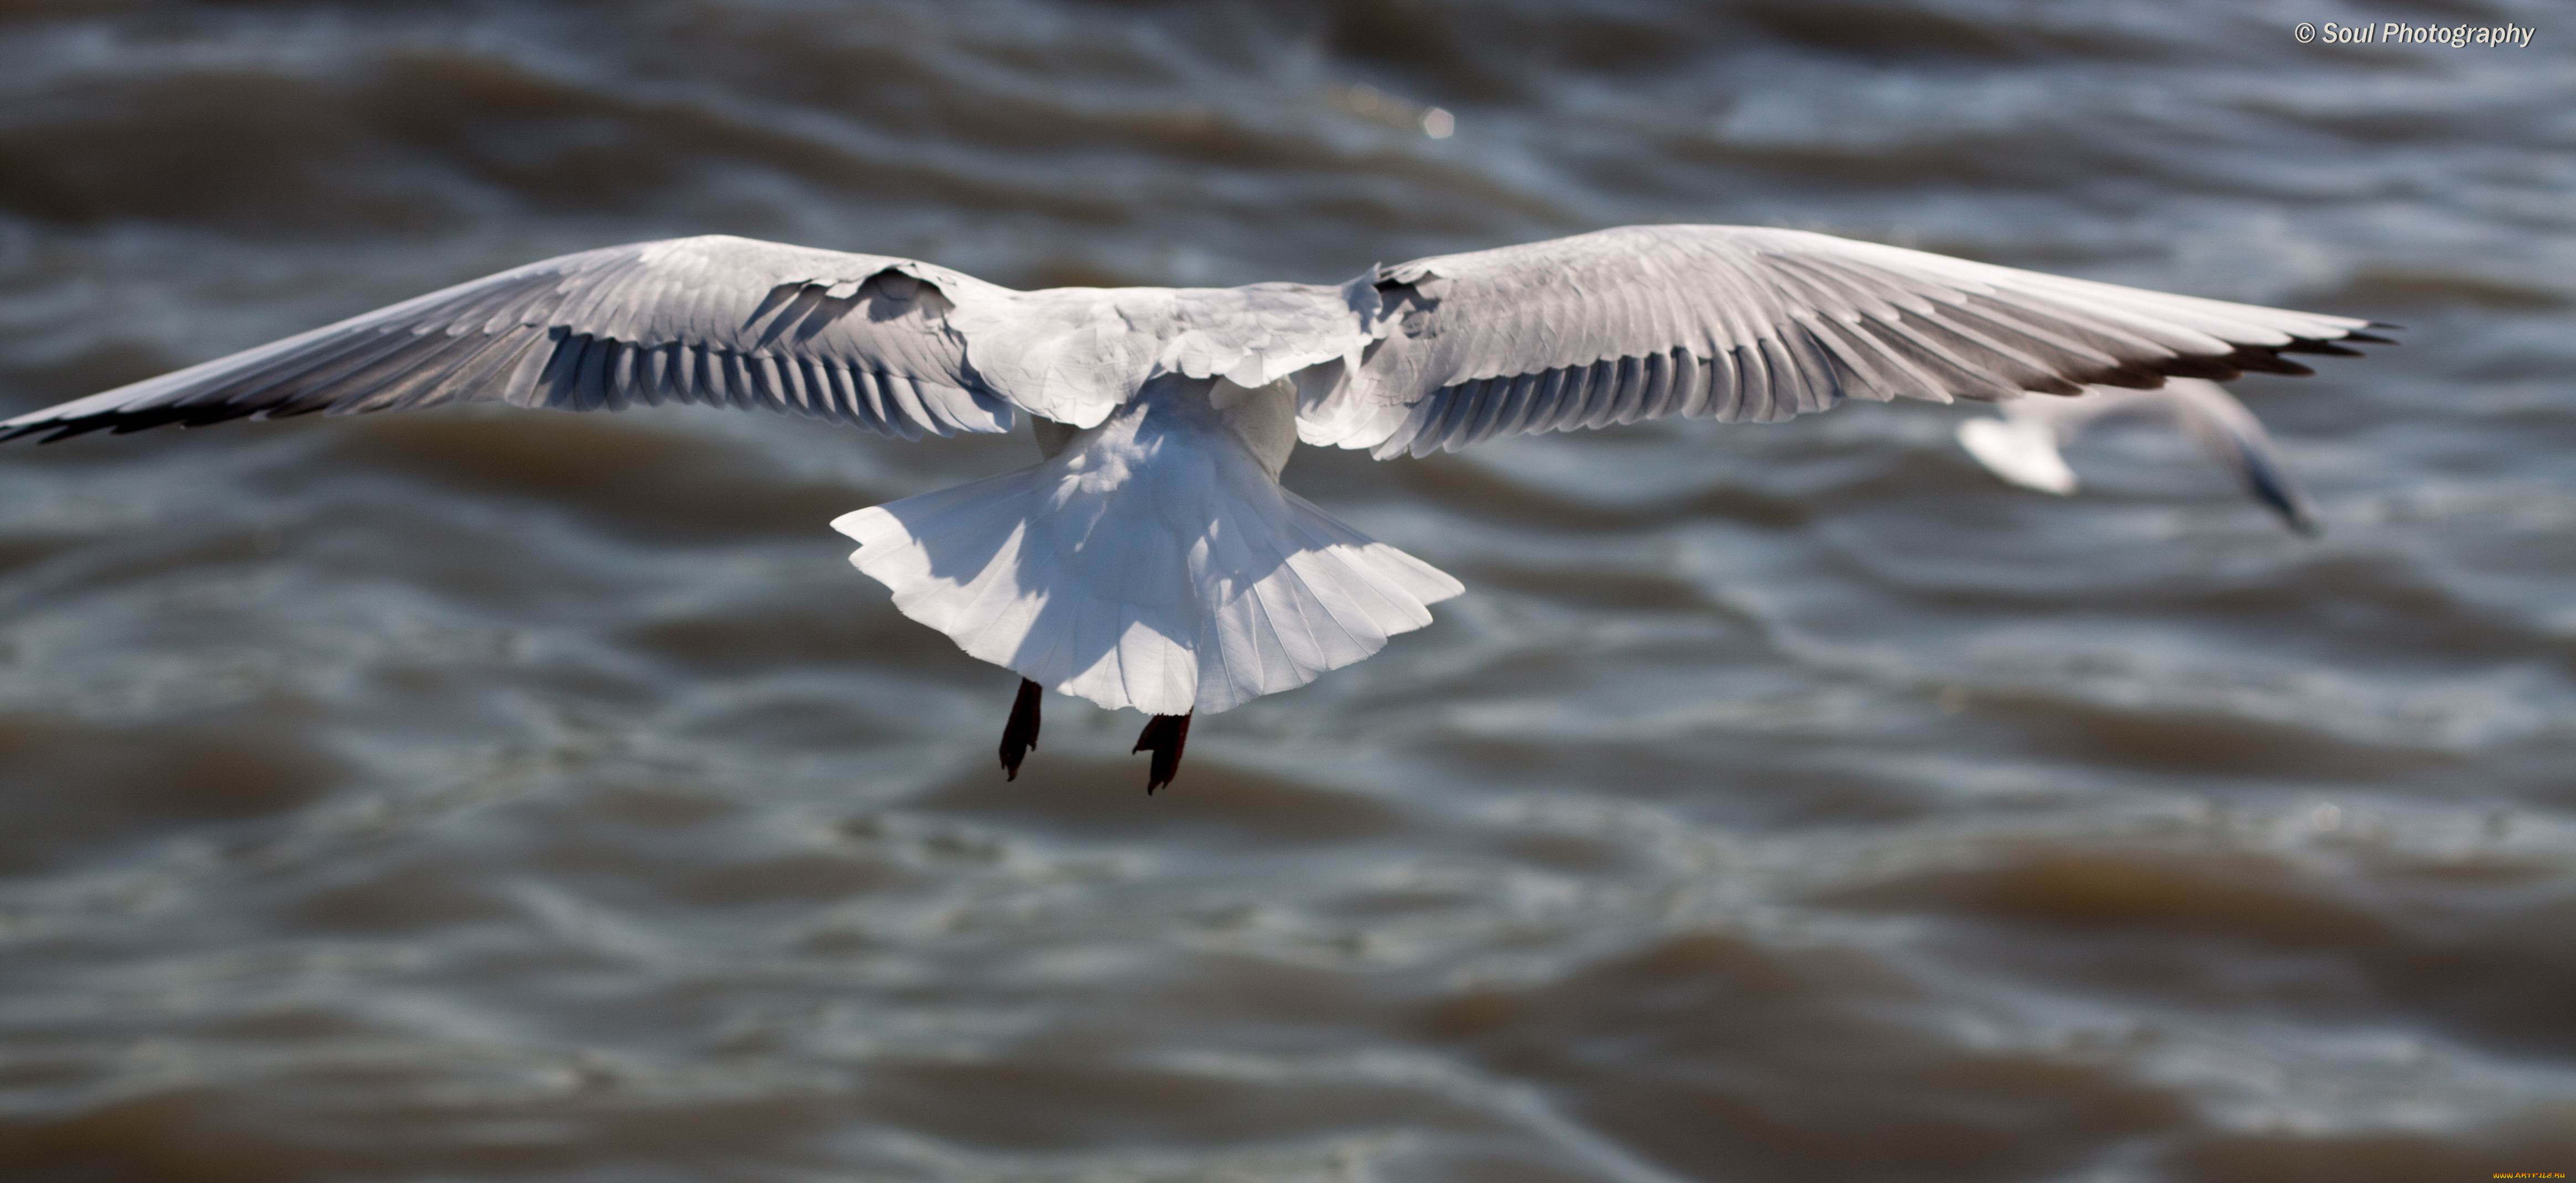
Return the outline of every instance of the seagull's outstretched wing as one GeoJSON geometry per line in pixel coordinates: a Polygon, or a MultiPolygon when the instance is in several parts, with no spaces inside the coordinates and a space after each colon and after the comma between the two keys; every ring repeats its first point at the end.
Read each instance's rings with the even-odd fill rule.
{"type": "Polygon", "coordinates": [[[1005,431],[1014,423],[1011,405],[964,366],[962,341],[949,321],[960,305],[993,304],[1013,293],[954,272],[909,260],[818,250],[719,236],[610,247],[551,259],[464,284],[251,350],[0,423],[0,440],[46,432],[46,441],[104,428],[122,432],[171,423],[191,426],[237,418],[402,409],[474,400],[574,410],[618,409],[633,403],[683,402],[801,412],[901,436],[1005,431]]]}
{"type": "Polygon", "coordinates": [[[2087,385],[2156,386],[2166,375],[2229,379],[2244,370],[2308,374],[2281,353],[2354,353],[2333,341],[2386,341],[2362,332],[2372,322],[2179,296],[2030,272],[1801,231],[1715,226],[1626,227],[1511,248],[1424,259],[1376,271],[1380,339],[1357,355],[1300,374],[1300,435],[1306,442],[1422,456],[1500,435],[1585,428],[1671,414],[1764,422],[1827,408],[1848,397],[2001,398],[2024,390],[2069,395],[2087,385]]]}
{"type": "Polygon", "coordinates": [[[2292,530],[2311,536],[2321,532],[2314,506],[2293,477],[2277,447],[2254,414],[2216,382],[2177,378],[2158,391],[2095,387],[2074,398],[2020,398],[2000,404],[2000,418],[1966,419],[1956,429],[1961,444],[1990,471],[2013,484],[2061,495],[2074,493],[2078,482],[2059,450],[2090,428],[2103,423],[2132,419],[2158,419],[2185,432],[2251,496],[2271,510],[2292,530]]]}
{"type": "Polygon", "coordinates": [[[608,247],[532,264],[187,369],[0,422],[0,440],[41,434],[46,442],[86,432],[325,412],[352,413],[484,400],[569,410],[614,410],[636,403],[681,402],[799,412],[905,437],[1009,430],[1015,407],[1085,427],[1096,424],[1155,373],[1228,374],[1252,386],[1365,343],[1376,296],[1364,283],[1339,288],[1280,283],[1218,290],[1070,289],[1018,292],[918,261],[712,236],[608,247]]]}

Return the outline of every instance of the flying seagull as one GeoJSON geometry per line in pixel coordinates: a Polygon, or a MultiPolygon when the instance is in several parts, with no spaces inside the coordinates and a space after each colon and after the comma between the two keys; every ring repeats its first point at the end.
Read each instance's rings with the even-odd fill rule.
{"type": "Polygon", "coordinates": [[[2253,413],[2217,383],[2202,379],[2177,378],[2154,390],[2095,387],[2071,398],[2019,398],[2000,402],[1999,416],[1963,420],[1956,429],[1958,441],[1982,465],[2009,483],[2062,496],[2074,493],[2079,482],[2059,450],[2091,427],[2122,420],[2158,420],[2189,435],[2215,463],[2236,477],[2247,494],[2274,512],[2291,530],[2312,537],[2322,532],[2313,505],[2289,473],[2278,449],[2253,413]]]}
{"type": "Polygon", "coordinates": [[[1492,438],[1681,416],[1767,423],[1829,408],[1848,398],[1995,399],[2261,372],[2310,374],[2284,353],[2352,354],[2376,322],[2175,296],[1787,229],[1674,225],[1629,227],[1370,269],[1341,285],[1011,290],[926,262],[713,236],[609,247],[538,262],[195,367],[0,422],[0,440],[322,412],[344,414],[485,401],[586,412],[673,401],[793,412],[903,437],[1006,431],[1028,414],[1044,460],[1017,471],[847,514],[832,525],[860,543],[852,563],[890,588],[898,610],[1023,677],[998,753],[1009,777],[1036,742],[1045,689],[1151,715],[1135,750],[1152,752],[1148,792],[1173,780],[1192,718],[1303,685],[1431,621],[1428,606],[1464,590],[1453,577],[1328,515],[1276,480],[1297,443],[1420,457],[1492,438]]]}

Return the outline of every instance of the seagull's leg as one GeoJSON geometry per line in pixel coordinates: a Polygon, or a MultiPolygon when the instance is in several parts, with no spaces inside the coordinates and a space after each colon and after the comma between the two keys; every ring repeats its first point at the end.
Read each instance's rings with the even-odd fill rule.
{"type": "Polygon", "coordinates": [[[1008,780],[1014,780],[1026,753],[1036,747],[1040,726],[1040,705],[1043,692],[1040,685],[1030,680],[1022,679],[999,746],[1000,761],[1008,780]]]}
{"type": "Polygon", "coordinates": [[[1132,751],[1152,751],[1148,787],[1149,795],[1173,782],[1184,749],[1193,713],[1176,716],[1156,715],[1149,720],[1132,751]]]}

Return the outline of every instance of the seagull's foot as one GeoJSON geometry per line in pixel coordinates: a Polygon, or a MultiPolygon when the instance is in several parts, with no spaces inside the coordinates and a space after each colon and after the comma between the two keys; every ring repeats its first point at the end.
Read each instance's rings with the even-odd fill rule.
{"type": "Polygon", "coordinates": [[[1149,720],[1132,751],[1152,751],[1148,787],[1148,795],[1173,782],[1185,746],[1192,714],[1177,715],[1155,715],[1149,720]]]}
{"type": "Polygon", "coordinates": [[[1023,678],[1000,741],[999,758],[1007,780],[1014,780],[1027,753],[1036,747],[1040,726],[1040,707],[1043,691],[1039,684],[1023,678]]]}

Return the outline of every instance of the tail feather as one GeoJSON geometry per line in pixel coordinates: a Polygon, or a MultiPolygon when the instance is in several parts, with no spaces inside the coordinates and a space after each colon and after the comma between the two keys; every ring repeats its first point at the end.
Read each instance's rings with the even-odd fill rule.
{"type": "Polygon", "coordinates": [[[1133,707],[1157,715],[1221,712],[1264,694],[1290,689],[1375,653],[1393,636],[1430,623],[1429,605],[1464,590],[1457,581],[1417,558],[1370,538],[1284,489],[1247,457],[1212,454],[1184,458],[1111,481],[1060,458],[1010,474],[845,515],[833,526],[860,543],[852,563],[890,588],[898,610],[954,638],[966,652],[1054,689],[1113,708],[1133,707]]]}

